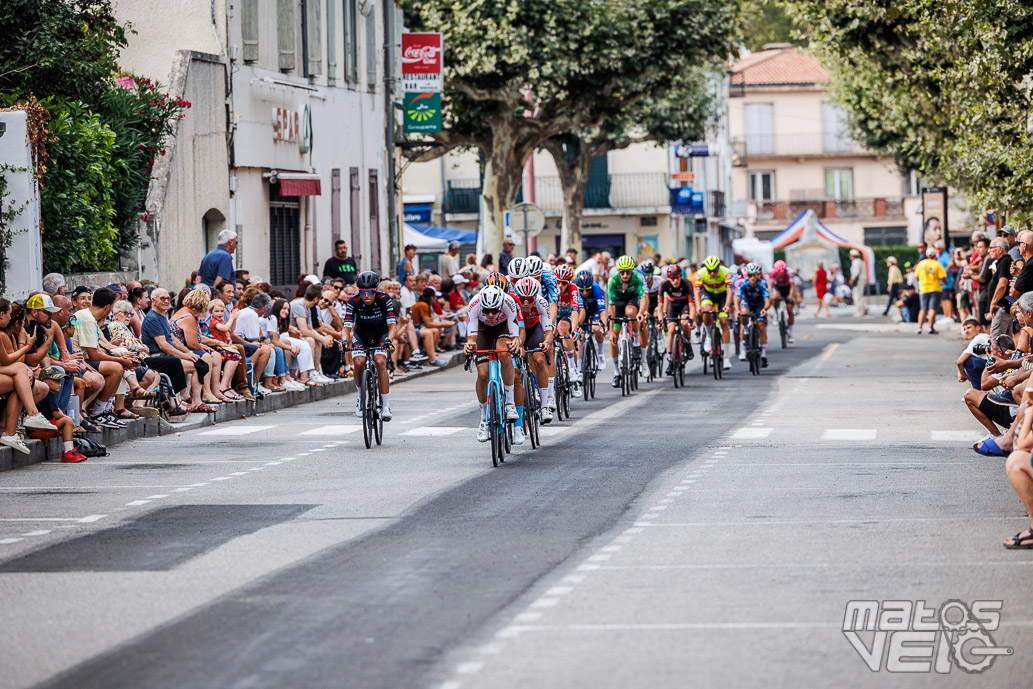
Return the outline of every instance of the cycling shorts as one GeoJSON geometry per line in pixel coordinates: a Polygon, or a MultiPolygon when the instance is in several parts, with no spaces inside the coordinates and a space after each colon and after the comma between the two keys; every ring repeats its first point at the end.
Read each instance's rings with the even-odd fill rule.
{"type": "Polygon", "coordinates": [[[532,326],[525,326],[525,349],[534,349],[544,344],[545,332],[540,322],[532,326]]]}
{"type": "MultiPolygon", "coordinates": [[[[496,341],[500,338],[509,338],[509,324],[504,320],[497,325],[489,325],[482,323],[479,326],[476,341],[476,350],[480,351],[487,350],[498,349],[496,341]]],[[[487,363],[491,357],[488,353],[479,353],[475,355],[477,364],[487,363]]]]}
{"type": "Polygon", "coordinates": [[[766,323],[766,316],[759,316],[760,312],[764,309],[764,301],[751,301],[743,299],[740,302],[743,307],[753,314],[758,314],[756,321],[762,323],[766,323]]]}
{"type": "Polygon", "coordinates": [[[683,314],[688,315],[689,311],[689,302],[675,302],[669,301],[666,310],[666,318],[672,319],[674,318],[678,318],[683,314]]]}
{"type": "MultiPolygon", "coordinates": [[[[615,318],[625,318],[626,307],[629,305],[637,306],[639,304],[639,300],[635,299],[634,300],[622,301],[614,301],[612,304],[615,310],[615,318]]],[[[615,322],[614,327],[619,328],[620,324],[615,322]]]]}
{"type": "Polygon", "coordinates": [[[714,310],[721,313],[725,313],[725,302],[727,293],[723,291],[718,293],[714,293],[704,289],[701,296],[701,307],[709,302],[714,306],[714,310]]]}
{"type": "MultiPolygon", "coordinates": [[[[389,340],[388,336],[389,330],[387,327],[377,330],[367,330],[357,329],[353,330],[352,345],[353,349],[360,350],[366,347],[376,347],[375,355],[386,355],[389,340]]],[[[352,357],[365,357],[364,351],[353,351],[352,357]]]]}
{"type": "Polygon", "coordinates": [[[657,309],[659,301],[659,296],[657,292],[653,292],[651,293],[647,293],[649,304],[648,309],[651,314],[657,309]]]}
{"type": "Polygon", "coordinates": [[[791,293],[792,289],[792,285],[787,285],[783,286],[779,285],[774,285],[775,289],[777,293],[781,296],[781,298],[787,301],[790,301],[789,297],[791,293]]]}

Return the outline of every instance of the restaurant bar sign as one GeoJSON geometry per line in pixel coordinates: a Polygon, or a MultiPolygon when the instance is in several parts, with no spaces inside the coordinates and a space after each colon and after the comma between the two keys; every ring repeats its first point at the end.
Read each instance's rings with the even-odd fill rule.
{"type": "Polygon", "coordinates": [[[402,33],[402,80],[404,92],[429,92],[440,93],[443,88],[442,63],[443,46],[441,33],[402,33]]]}

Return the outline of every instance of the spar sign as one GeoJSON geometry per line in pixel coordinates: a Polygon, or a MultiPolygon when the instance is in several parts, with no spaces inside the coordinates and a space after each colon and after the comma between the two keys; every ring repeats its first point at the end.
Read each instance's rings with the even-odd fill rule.
{"type": "Polygon", "coordinates": [[[403,92],[441,92],[443,87],[442,66],[442,33],[402,33],[402,74],[403,92]]]}

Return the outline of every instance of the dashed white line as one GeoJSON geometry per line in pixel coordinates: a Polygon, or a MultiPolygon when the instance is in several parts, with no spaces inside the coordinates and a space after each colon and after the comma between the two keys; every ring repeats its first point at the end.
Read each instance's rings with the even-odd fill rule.
{"type": "Polygon", "coordinates": [[[226,476],[222,477],[216,477],[210,480],[215,481],[221,481],[230,480],[233,478],[229,476],[226,476]]]}
{"type": "Polygon", "coordinates": [[[546,608],[555,607],[559,602],[559,598],[547,598],[543,597],[538,599],[532,603],[530,607],[535,608],[546,608]]]}
{"type": "Polygon", "coordinates": [[[48,530],[36,530],[25,533],[24,536],[29,537],[46,535],[47,534],[52,533],[52,530],[46,529],[48,530]]]}
{"type": "Polygon", "coordinates": [[[458,674],[473,674],[479,671],[483,667],[483,663],[472,661],[462,663],[455,668],[455,672],[458,674]]]}
{"type": "Polygon", "coordinates": [[[600,553],[589,556],[588,559],[591,562],[604,562],[609,560],[613,556],[608,553],[600,553]]]}
{"type": "Polygon", "coordinates": [[[192,487],[180,487],[182,488],[176,488],[172,490],[175,492],[187,492],[193,489],[192,487]]]}
{"type": "Polygon", "coordinates": [[[229,475],[234,476],[241,476],[246,475],[247,472],[233,472],[229,475]]]}
{"type": "Polygon", "coordinates": [[[768,427],[766,428],[742,428],[738,429],[731,434],[732,439],[741,439],[745,440],[752,439],[760,439],[767,438],[773,430],[773,428],[768,427]]]}
{"type": "Polygon", "coordinates": [[[4,539],[0,539],[0,545],[4,545],[16,543],[25,539],[21,538],[6,538],[4,539]]]}
{"type": "Polygon", "coordinates": [[[532,622],[540,619],[543,615],[539,612],[528,611],[526,612],[522,612],[514,616],[514,622],[532,622]]]}
{"type": "Polygon", "coordinates": [[[85,517],[76,520],[80,523],[93,523],[107,517],[107,515],[98,515],[89,515],[85,517]]]}
{"type": "Polygon", "coordinates": [[[149,500],[136,500],[124,504],[127,506],[140,506],[146,504],[150,502],[149,500]]]}
{"type": "Polygon", "coordinates": [[[169,497],[167,494],[159,494],[155,495],[147,496],[147,499],[150,500],[161,499],[169,497]]]}

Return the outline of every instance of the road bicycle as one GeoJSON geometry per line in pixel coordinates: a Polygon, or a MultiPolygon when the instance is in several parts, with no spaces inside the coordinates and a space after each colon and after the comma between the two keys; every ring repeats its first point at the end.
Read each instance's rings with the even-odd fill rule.
{"type": "MultiPolygon", "coordinates": [[[[618,342],[618,374],[620,378],[622,396],[628,396],[637,386],[637,379],[638,369],[633,352],[637,347],[637,342],[633,339],[630,327],[621,327],[618,342]]],[[[609,319],[611,323],[616,323],[625,326],[635,320],[623,317],[609,319]]]]}
{"type": "Polygon", "coordinates": [[[759,329],[757,323],[757,316],[752,312],[747,315],[747,321],[743,326],[743,338],[746,348],[746,359],[749,365],[750,371],[753,375],[759,375],[761,367],[760,340],[759,329]]]}
{"type": "Polygon", "coordinates": [[[711,317],[711,324],[704,323],[705,339],[709,339],[710,347],[709,352],[703,351],[703,372],[705,376],[710,368],[714,378],[718,380],[723,378],[723,351],[722,332],[719,320],[722,312],[710,311],[711,317]]]}
{"type": "Polygon", "coordinates": [[[375,363],[375,357],[378,352],[386,356],[388,351],[393,348],[389,343],[387,347],[373,346],[368,346],[360,348],[349,347],[344,350],[354,352],[360,351],[365,354],[366,362],[358,389],[361,398],[363,435],[366,448],[371,448],[374,441],[378,446],[382,444],[383,434],[383,402],[380,390],[379,371],[375,363]]]}
{"type": "Polygon", "coordinates": [[[781,300],[777,309],[778,317],[777,315],[781,345],[781,349],[786,349],[788,345],[788,329],[786,305],[784,300],[781,300]]]}
{"type": "Polygon", "coordinates": [[[582,333],[583,344],[581,361],[582,369],[582,390],[583,398],[586,402],[595,397],[596,376],[599,362],[596,344],[592,336],[592,326],[588,324],[579,326],[582,333]]]}
{"type": "Polygon", "coordinates": [[[681,329],[680,319],[676,318],[665,318],[664,321],[675,329],[671,354],[672,377],[675,388],[684,387],[684,368],[687,360],[683,357],[684,348],[688,345],[684,334],[681,329]]]}
{"type": "Polygon", "coordinates": [[[648,341],[646,354],[647,372],[647,382],[651,382],[656,378],[660,376],[663,369],[663,357],[660,351],[661,334],[659,325],[657,321],[654,317],[650,316],[648,320],[648,341]]]}
{"type": "MultiPolygon", "coordinates": [[[[505,392],[501,375],[501,369],[496,349],[488,350],[475,350],[474,354],[488,354],[489,374],[487,393],[487,416],[486,420],[489,429],[493,468],[497,467],[500,463],[504,463],[507,446],[511,446],[511,441],[508,437],[507,423],[504,410],[505,400],[505,392]]],[[[467,356],[464,368],[468,372],[474,356],[467,356]]]]}
{"type": "Polygon", "coordinates": [[[575,338],[556,335],[554,339],[554,354],[556,362],[556,373],[554,381],[554,386],[556,398],[556,408],[557,418],[560,422],[565,418],[570,419],[569,401],[573,395],[572,373],[563,343],[564,340],[570,340],[575,338]]]}
{"type": "Polygon", "coordinates": [[[525,391],[524,400],[524,427],[525,433],[530,439],[532,450],[540,446],[541,406],[541,398],[537,378],[530,364],[530,355],[534,353],[543,352],[548,366],[549,362],[549,353],[540,346],[539,347],[525,351],[524,355],[517,359],[520,371],[521,379],[525,391]]]}

